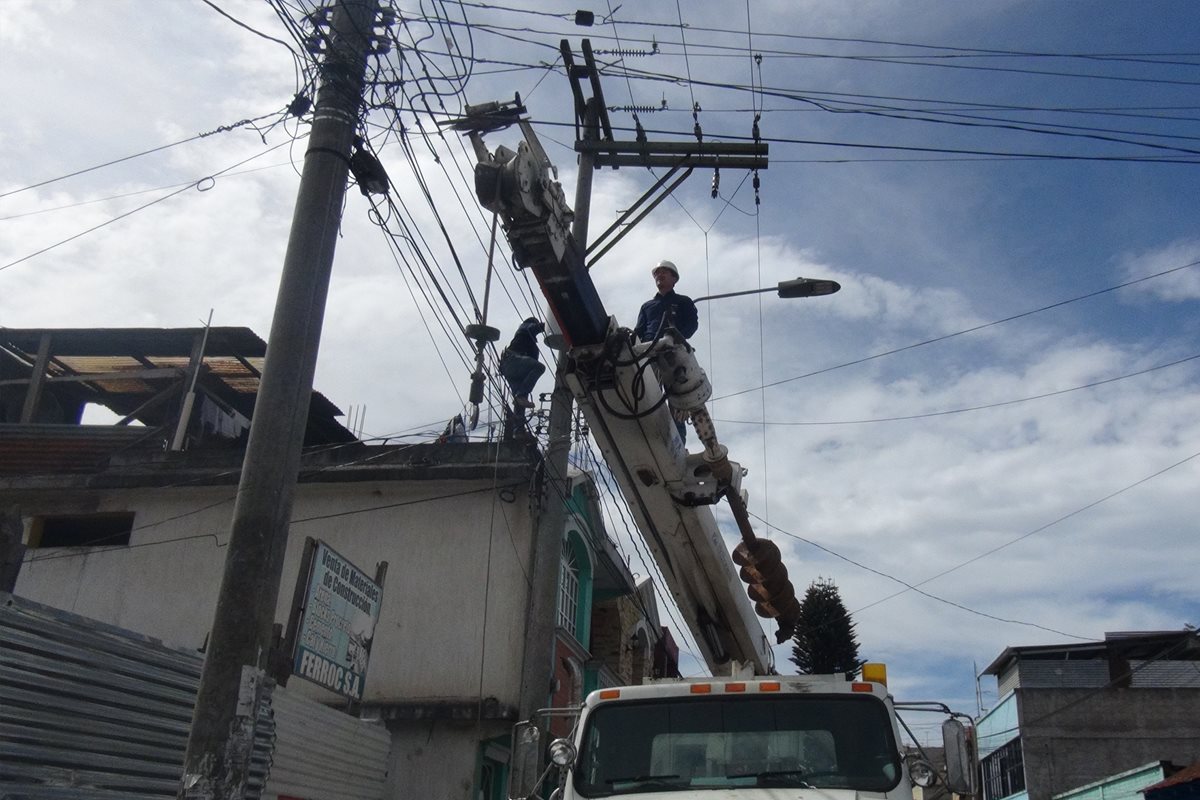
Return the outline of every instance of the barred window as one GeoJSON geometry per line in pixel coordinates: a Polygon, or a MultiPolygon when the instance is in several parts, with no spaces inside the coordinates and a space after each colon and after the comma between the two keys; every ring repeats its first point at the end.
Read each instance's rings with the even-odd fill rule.
{"type": "Polygon", "coordinates": [[[558,614],[558,625],[574,636],[578,635],[577,619],[578,615],[579,581],[580,570],[576,560],[574,550],[568,540],[564,537],[560,565],[559,593],[558,614]]]}
{"type": "Polygon", "coordinates": [[[1023,755],[1020,738],[1006,743],[983,759],[981,766],[985,791],[985,800],[999,800],[1025,790],[1026,786],[1023,765],[1023,755]]]}

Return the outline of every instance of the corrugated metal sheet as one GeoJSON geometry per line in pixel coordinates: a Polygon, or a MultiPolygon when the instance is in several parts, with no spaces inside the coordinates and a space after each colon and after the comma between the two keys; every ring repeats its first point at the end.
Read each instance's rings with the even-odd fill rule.
{"type": "MultiPolygon", "coordinates": [[[[0,798],[7,800],[106,800],[110,798],[175,798],[203,659],[198,654],[168,647],[157,640],[0,593],[0,798]]],[[[262,707],[256,729],[249,798],[289,795],[317,800],[381,798],[390,739],[382,725],[372,725],[276,688],[262,707]],[[271,787],[263,788],[272,769],[271,787]]]]}
{"type": "Polygon", "coordinates": [[[7,798],[96,797],[174,797],[179,784],[182,760],[201,664],[199,655],[173,650],[160,642],[6,595],[0,612],[0,793],[7,798]]]}
{"type": "MultiPolygon", "coordinates": [[[[1012,673],[1001,676],[999,687],[1000,694],[1017,687],[1031,689],[1054,688],[1100,688],[1111,684],[1108,661],[1102,659],[1080,660],[1051,660],[1032,659],[1019,661],[1012,673]]],[[[1200,662],[1171,660],[1153,661],[1131,660],[1128,665],[1132,676],[1130,685],[1134,688],[1200,688],[1200,662]]]]}
{"type": "Polygon", "coordinates": [[[28,476],[33,475],[92,472],[102,468],[115,453],[143,446],[161,450],[161,446],[153,441],[155,430],[144,427],[30,424],[26,425],[0,425],[0,475],[28,476]]]}
{"type": "Polygon", "coordinates": [[[1108,661],[1099,659],[1085,660],[1020,660],[1018,667],[1020,673],[1019,684],[1021,688],[1029,689],[1052,688],[1099,688],[1109,684],[1108,661]]]}
{"type": "Polygon", "coordinates": [[[1020,671],[1018,668],[1018,662],[1013,662],[1006,670],[997,677],[998,688],[996,694],[1002,698],[1016,689],[1021,687],[1020,671]]]}
{"type": "Polygon", "coordinates": [[[390,748],[390,735],[381,722],[366,722],[277,688],[273,698],[277,739],[271,774],[263,795],[271,799],[280,795],[318,800],[374,800],[383,796],[390,748]]]}
{"type": "Polygon", "coordinates": [[[1200,688],[1200,661],[1180,661],[1164,660],[1155,662],[1137,661],[1130,661],[1132,676],[1131,687],[1136,688],[1200,688]]]}

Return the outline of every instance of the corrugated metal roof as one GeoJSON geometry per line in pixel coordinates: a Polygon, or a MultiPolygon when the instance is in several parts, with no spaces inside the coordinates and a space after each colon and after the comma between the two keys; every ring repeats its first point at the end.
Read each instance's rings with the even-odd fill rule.
{"type": "Polygon", "coordinates": [[[999,675],[1011,661],[1103,659],[1118,653],[1126,658],[1161,658],[1164,648],[1178,646],[1178,650],[1171,653],[1171,658],[1185,660],[1200,660],[1200,635],[1188,630],[1156,631],[1108,633],[1104,641],[1058,645],[1018,646],[1007,647],[981,674],[999,675]]]}
{"type": "Polygon", "coordinates": [[[143,427],[54,425],[0,425],[0,475],[85,474],[103,469],[114,454],[141,448],[161,451],[161,446],[152,439],[157,430],[143,427]]]}
{"type": "MultiPolygon", "coordinates": [[[[202,327],[188,328],[74,328],[32,329],[0,328],[0,340],[30,355],[36,355],[44,332],[52,334],[56,349],[82,356],[99,356],[112,355],[116,351],[140,355],[156,354],[161,356],[174,355],[187,359],[191,354],[196,335],[204,333],[202,327]]],[[[266,343],[248,327],[210,327],[207,351],[215,354],[238,355],[245,357],[266,355],[266,343]]]]}
{"type": "MultiPolygon", "coordinates": [[[[204,328],[34,329],[0,328],[0,377],[9,390],[8,419],[1,422],[17,423],[24,389],[31,377],[43,339],[49,337],[50,346],[43,395],[52,395],[59,419],[37,418],[38,422],[77,423],[85,403],[103,405],[122,417],[130,416],[147,426],[175,425],[193,352],[204,340],[204,353],[197,383],[199,390],[248,419],[253,415],[267,344],[247,327],[216,327],[208,329],[206,341],[204,328]],[[158,397],[173,386],[176,393],[174,397],[158,397]]],[[[312,392],[305,445],[354,442],[355,437],[336,419],[343,413],[319,392],[312,392]]]]}
{"type": "Polygon", "coordinates": [[[1196,782],[1200,782],[1200,760],[1184,768],[1170,777],[1154,785],[1148,786],[1141,790],[1143,793],[1147,793],[1187,783],[1196,782]]]}

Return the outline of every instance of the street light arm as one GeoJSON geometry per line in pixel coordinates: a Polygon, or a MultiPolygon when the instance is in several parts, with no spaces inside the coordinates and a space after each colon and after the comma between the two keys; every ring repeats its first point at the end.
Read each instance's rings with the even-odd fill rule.
{"type": "Polygon", "coordinates": [[[706,301],[753,294],[776,291],[776,287],[768,287],[770,288],[757,289],[728,293],[692,298],[695,303],[706,301]]]}
{"type": "Polygon", "coordinates": [[[838,292],[841,287],[837,281],[822,279],[798,278],[779,282],[776,287],[756,289],[693,298],[693,302],[698,302],[775,291],[780,298],[789,299],[828,295],[838,292]]]}

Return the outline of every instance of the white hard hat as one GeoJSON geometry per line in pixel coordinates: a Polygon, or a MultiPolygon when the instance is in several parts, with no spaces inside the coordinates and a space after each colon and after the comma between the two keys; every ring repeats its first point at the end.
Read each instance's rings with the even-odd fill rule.
{"type": "Polygon", "coordinates": [[[668,260],[661,260],[652,270],[652,274],[659,269],[666,269],[673,273],[678,281],[680,275],[678,269],[672,261],[668,260]]]}

